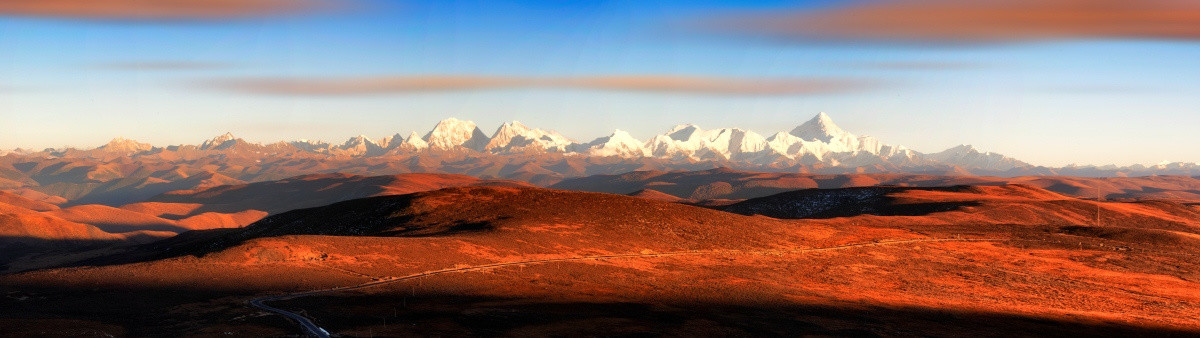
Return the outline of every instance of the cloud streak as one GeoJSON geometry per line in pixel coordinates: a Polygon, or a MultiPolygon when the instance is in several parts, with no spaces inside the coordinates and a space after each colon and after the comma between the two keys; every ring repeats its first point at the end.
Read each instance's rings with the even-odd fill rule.
{"type": "Polygon", "coordinates": [[[100,69],[115,70],[148,71],[173,71],[178,70],[182,71],[199,70],[216,70],[233,68],[235,65],[226,63],[210,62],[174,61],[142,61],[140,62],[121,62],[98,64],[93,67],[100,69]]]}
{"type": "Polygon", "coordinates": [[[912,71],[929,71],[980,69],[992,66],[978,63],[962,62],[936,61],[897,61],[895,62],[848,62],[834,63],[834,65],[852,68],[865,69],[891,70],[912,71]]]}
{"type": "Polygon", "coordinates": [[[712,32],[803,40],[909,42],[954,43],[975,43],[1083,39],[1166,39],[1195,40],[1200,38],[1200,1],[1187,0],[876,0],[813,10],[801,10],[779,13],[729,13],[706,19],[699,23],[701,29],[712,32]]]}
{"type": "Polygon", "coordinates": [[[118,20],[210,20],[233,19],[309,13],[335,9],[342,7],[328,0],[0,0],[0,16],[87,19],[118,20]]]}
{"type": "Polygon", "coordinates": [[[606,91],[679,93],[721,95],[794,95],[836,93],[862,90],[875,85],[869,81],[838,79],[719,78],[647,75],[643,76],[547,77],[430,76],[401,76],[362,78],[265,78],[210,81],[203,84],[208,87],[256,94],[330,96],[347,95],[392,94],[451,91],[532,88],[597,90],[606,91]]]}

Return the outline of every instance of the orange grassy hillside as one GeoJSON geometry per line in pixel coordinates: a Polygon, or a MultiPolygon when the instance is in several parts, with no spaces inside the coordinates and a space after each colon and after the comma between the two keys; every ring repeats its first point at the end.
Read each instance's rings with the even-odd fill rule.
{"type": "Polygon", "coordinates": [[[203,204],[188,215],[212,211],[228,213],[249,210],[260,210],[271,214],[297,209],[319,206],[351,199],[375,196],[394,195],[459,186],[492,185],[528,186],[528,184],[510,181],[483,180],[469,176],[446,174],[410,174],[379,176],[364,176],[344,174],[319,174],[294,177],[282,180],[238,185],[221,186],[199,190],[174,191],[152,198],[148,202],[168,203],[203,204]]]}
{"type": "Polygon", "coordinates": [[[21,273],[0,278],[0,287],[62,295],[45,301],[2,303],[0,317],[19,318],[21,313],[47,313],[64,320],[93,320],[139,332],[206,335],[240,331],[272,336],[301,333],[293,323],[245,307],[245,300],[260,295],[377,283],[371,287],[270,303],[305,316],[336,335],[679,335],[910,335],[959,336],[998,332],[1016,335],[1196,335],[1200,282],[1193,208],[1167,202],[1117,203],[1078,200],[1033,187],[1012,185],[985,187],[914,188],[878,187],[799,192],[777,196],[784,202],[802,197],[838,206],[824,219],[775,219],[619,195],[516,187],[459,187],[405,195],[364,198],[273,215],[244,228],[189,232],[124,254],[91,260],[84,266],[21,273]],[[113,308],[104,318],[73,308],[83,292],[107,301],[127,302],[156,301],[168,305],[113,308]],[[1097,226],[1079,224],[1086,208],[1119,214],[1097,226]],[[172,296],[186,291],[199,292],[192,300],[172,296]],[[447,268],[457,272],[427,274],[447,268]]]}

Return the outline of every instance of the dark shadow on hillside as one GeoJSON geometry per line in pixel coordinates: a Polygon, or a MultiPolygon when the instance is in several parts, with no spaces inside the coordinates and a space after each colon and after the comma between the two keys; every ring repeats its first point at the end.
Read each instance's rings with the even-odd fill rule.
{"type": "Polygon", "coordinates": [[[275,214],[297,209],[318,207],[345,200],[366,197],[385,191],[380,187],[387,185],[393,178],[389,176],[356,176],[337,174],[319,174],[294,177],[276,181],[269,181],[235,185],[220,186],[197,192],[178,194],[159,194],[148,196],[145,200],[151,202],[182,203],[201,203],[200,207],[191,213],[198,214],[208,212],[233,213],[248,210],[259,210],[275,214]]]}
{"type": "MultiPolygon", "coordinates": [[[[206,180],[212,179],[215,174],[211,173],[201,174],[179,179],[155,181],[151,179],[168,175],[169,170],[155,172],[141,171],[125,178],[101,183],[91,184],[86,191],[62,205],[65,207],[90,204],[101,204],[115,207],[131,203],[146,201],[153,197],[170,191],[192,189],[205,184],[206,180]]],[[[60,184],[72,184],[68,181],[60,184]]]]}
{"type": "Polygon", "coordinates": [[[190,229],[184,227],[168,224],[152,224],[148,225],[136,224],[102,222],[88,223],[105,232],[116,234],[120,234],[125,233],[142,230],[171,232],[178,233],[189,231],[190,229]]]}
{"type": "Polygon", "coordinates": [[[19,171],[24,172],[28,172],[37,166],[39,162],[33,161],[28,162],[12,163],[12,167],[19,171]]]}
{"type": "Polygon", "coordinates": [[[963,186],[938,188],[888,187],[873,187],[830,189],[809,189],[793,191],[748,200],[716,209],[746,215],[761,215],[774,218],[787,219],[822,219],[863,215],[896,216],[921,216],[934,213],[952,211],[965,207],[981,205],[977,202],[969,201],[915,203],[899,203],[889,195],[911,190],[942,191],[958,191],[969,187],[963,186]]]}
{"type": "Polygon", "coordinates": [[[420,212],[408,210],[419,194],[408,194],[365,198],[336,203],[326,206],[295,210],[268,217],[243,228],[190,231],[176,236],[140,246],[120,255],[91,259],[69,264],[64,266],[98,266],[133,263],[191,255],[202,256],[229,248],[257,238],[297,235],[405,237],[428,237],[447,236],[494,230],[492,223],[501,219],[467,220],[444,224],[420,225],[413,220],[421,216],[420,212]]]}
{"type": "Polygon", "coordinates": [[[1100,321],[1088,322],[1076,320],[1005,313],[919,307],[902,307],[867,304],[850,306],[819,304],[790,304],[776,300],[738,301],[740,295],[728,295],[730,302],[636,301],[615,303],[601,302],[571,302],[542,299],[504,298],[398,292],[393,294],[319,296],[274,302],[274,306],[306,313],[331,332],[351,337],[369,332],[378,336],[520,336],[532,334],[542,336],[737,336],[770,337],[801,336],[943,336],[947,337],[980,336],[1008,337],[1021,336],[1092,336],[1189,337],[1199,335],[1200,331],[1128,325],[1100,321]]]}
{"type": "Polygon", "coordinates": [[[413,227],[396,230],[379,232],[378,236],[395,237],[439,237],[460,235],[471,233],[486,232],[495,230],[495,226],[493,225],[493,221],[481,221],[477,222],[466,221],[462,222],[457,222],[443,227],[431,228],[427,228],[413,227]]]}
{"type": "MultiPolygon", "coordinates": [[[[631,337],[684,336],[751,336],[756,337],[833,336],[1027,337],[1036,336],[1077,337],[1196,337],[1200,330],[1131,325],[1098,319],[1062,318],[1007,313],[912,306],[891,306],[868,303],[844,304],[807,304],[729,294],[726,301],[643,300],[633,299],[623,302],[564,301],[551,298],[487,297],[413,292],[403,289],[393,294],[340,294],[271,302],[273,306],[305,314],[320,326],[339,336],[596,336],[631,337]]],[[[259,292],[197,288],[175,289],[138,286],[97,288],[0,285],[0,322],[17,324],[6,328],[6,334],[61,332],[79,329],[119,330],[130,336],[211,336],[230,331],[241,335],[276,336],[303,334],[296,325],[280,316],[262,316],[243,302],[259,292]],[[162,309],[192,309],[188,311],[166,311],[162,309]]]]}
{"type": "Polygon", "coordinates": [[[1116,194],[1118,193],[1110,194],[1105,196],[1106,199],[1126,199],[1133,200],[1144,199],[1147,195],[1152,196],[1157,193],[1175,193],[1195,195],[1200,195],[1200,190],[1180,190],[1166,189],[1149,187],[1145,187],[1140,190],[1124,190],[1124,193],[1116,194]]]}
{"type": "MultiPolygon", "coordinates": [[[[112,249],[116,250],[129,244],[129,241],[113,240],[54,240],[30,237],[12,236],[0,236],[0,272],[6,272],[14,268],[13,264],[19,261],[39,260],[59,262],[71,256],[76,256],[93,250],[112,249]]],[[[37,267],[49,267],[61,264],[51,264],[49,265],[38,265],[37,267]]]]}
{"type": "Polygon", "coordinates": [[[287,319],[277,316],[257,316],[256,310],[247,307],[242,299],[253,297],[253,292],[230,290],[217,290],[200,287],[181,289],[158,288],[141,286],[114,287],[78,287],[31,285],[6,285],[0,282],[0,321],[5,327],[0,333],[4,337],[103,337],[122,336],[137,337],[226,336],[235,331],[237,336],[276,337],[301,335],[299,328],[293,328],[287,319]]]}

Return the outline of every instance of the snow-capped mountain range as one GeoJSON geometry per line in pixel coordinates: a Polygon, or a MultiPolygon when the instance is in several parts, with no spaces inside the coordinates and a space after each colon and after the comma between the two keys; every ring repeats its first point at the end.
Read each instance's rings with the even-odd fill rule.
{"type": "MultiPolygon", "coordinates": [[[[527,154],[550,153],[596,157],[651,158],[691,161],[729,161],[768,165],[777,163],[822,164],[833,166],[865,166],[883,163],[906,165],[929,164],[935,162],[978,169],[1003,170],[1028,164],[997,154],[978,151],[968,146],[953,148],[944,152],[928,154],[919,153],[903,146],[885,144],[870,136],[859,136],[844,130],[835,124],[829,115],[821,113],[788,132],[781,132],[765,137],[753,131],[736,128],[703,129],[691,124],[680,125],[644,141],[635,138],[625,131],[617,130],[611,134],[586,142],[578,142],[556,132],[529,127],[517,121],[502,124],[489,136],[473,122],[451,118],[441,121],[422,137],[415,131],[405,138],[399,134],[375,140],[362,136],[353,137],[340,145],[307,141],[291,142],[293,146],[308,152],[365,157],[402,154],[424,151],[463,151],[496,154],[527,154]]],[[[202,143],[201,149],[220,148],[235,138],[227,134],[202,143]]]]}
{"type": "Polygon", "coordinates": [[[573,140],[556,132],[530,127],[516,121],[503,124],[489,135],[472,121],[449,118],[441,121],[423,135],[414,131],[405,136],[399,133],[378,139],[360,135],[339,143],[305,140],[267,144],[253,144],[227,133],[196,145],[160,147],[121,138],[92,150],[48,149],[41,152],[17,149],[0,154],[67,157],[110,158],[125,156],[136,158],[155,157],[172,161],[202,158],[206,156],[266,160],[272,157],[313,155],[313,159],[364,159],[403,160],[413,166],[427,168],[459,165],[451,163],[438,164],[427,155],[448,154],[455,156],[504,158],[503,163],[514,163],[518,169],[536,173],[554,172],[558,175],[569,176],[596,171],[646,168],[691,170],[696,168],[724,166],[755,170],[796,170],[818,172],[897,172],[1015,176],[1020,175],[1069,175],[1102,176],[1140,174],[1183,174],[1200,173],[1200,164],[1179,163],[1123,167],[1073,166],[1054,168],[1034,166],[1013,158],[963,145],[932,153],[922,153],[900,145],[885,143],[871,136],[853,134],[841,128],[824,112],[787,131],[780,131],[765,137],[753,131],[736,128],[705,129],[691,124],[678,125],[646,140],[640,140],[621,130],[586,142],[573,140]],[[547,156],[579,159],[591,163],[602,158],[609,164],[615,159],[625,165],[598,170],[575,164],[535,168],[528,160],[546,161],[547,156]]]}

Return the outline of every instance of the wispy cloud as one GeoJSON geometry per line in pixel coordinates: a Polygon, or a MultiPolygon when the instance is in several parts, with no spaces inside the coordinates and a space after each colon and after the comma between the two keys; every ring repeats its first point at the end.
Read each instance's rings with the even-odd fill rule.
{"type": "Polygon", "coordinates": [[[35,87],[16,85],[0,83],[0,93],[17,93],[32,92],[41,90],[46,88],[39,87],[35,87]]]}
{"type": "Polygon", "coordinates": [[[123,70],[146,71],[157,70],[166,71],[181,70],[185,71],[190,70],[216,70],[234,68],[236,65],[228,63],[210,62],[176,61],[139,61],[137,62],[121,62],[105,63],[93,65],[93,68],[112,70],[123,70]]]}
{"type": "Polygon", "coordinates": [[[979,63],[940,61],[897,61],[895,62],[846,62],[836,63],[836,65],[851,68],[870,69],[893,70],[932,71],[941,70],[953,70],[976,69],[985,68],[991,66],[979,63]]]}
{"type": "Polygon", "coordinates": [[[1162,90],[1141,86],[1092,84],[1090,85],[1072,85],[1054,86],[1038,89],[1039,91],[1061,94],[1089,94],[1110,96],[1113,95],[1139,94],[1160,92],[1162,90]]]}
{"type": "Polygon", "coordinates": [[[64,18],[118,20],[211,20],[244,18],[317,12],[342,8],[347,1],[313,0],[0,0],[0,16],[64,18]]]}
{"type": "Polygon", "coordinates": [[[268,78],[223,80],[204,82],[204,86],[247,93],[284,95],[348,95],[381,94],[523,88],[548,88],[643,92],[666,92],[719,95],[790,95],[832,93],[862,90],[872,86],[874,82],[849,79],[718,78],[644,75],[640,76],[548,77],[429,76],[402,76],[359,78],[268,78]]]}
{"type": "Polygon", "coordinates": [[[811,10],[765,13],[729,13],[704,20],[698,24],[703,29],[715,32],[792,39],[808,39],[842,41],[922,42],[945,43],[975,43],[1070,39],[1200,39],[1200,1],[1188,0],[897,0],[884,1],[852,1],[847,5],[811,10]]]}

